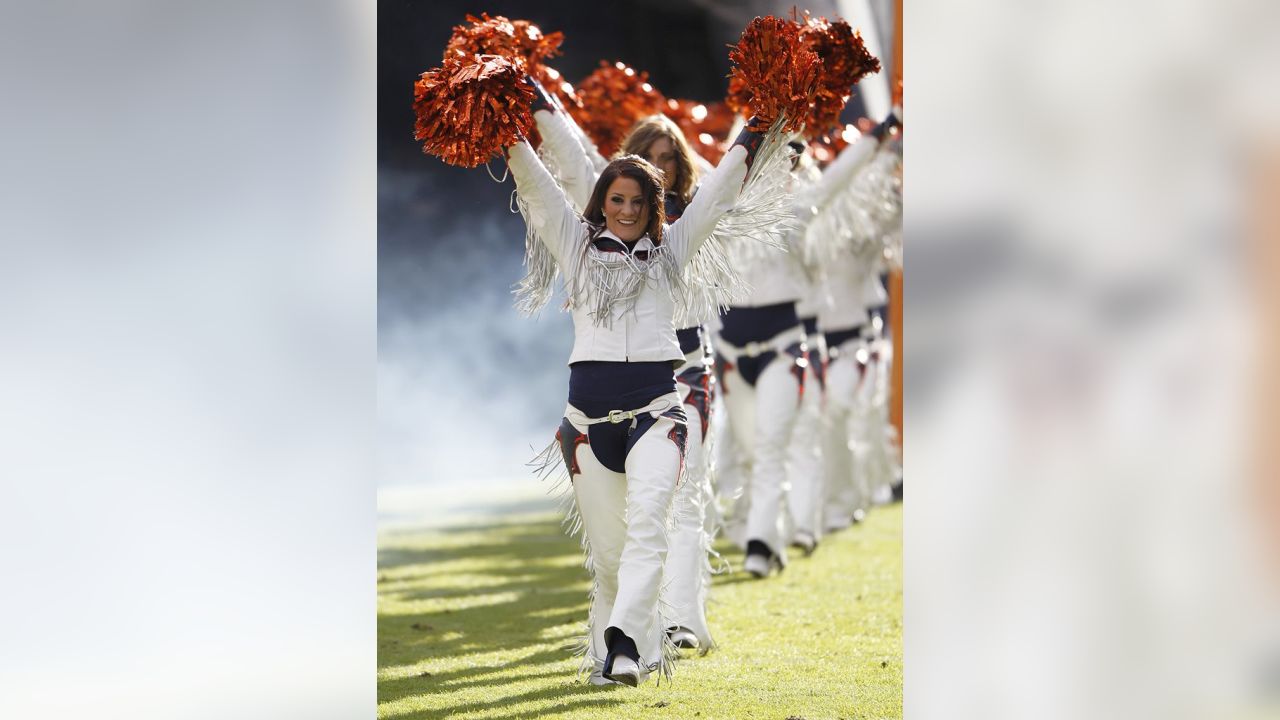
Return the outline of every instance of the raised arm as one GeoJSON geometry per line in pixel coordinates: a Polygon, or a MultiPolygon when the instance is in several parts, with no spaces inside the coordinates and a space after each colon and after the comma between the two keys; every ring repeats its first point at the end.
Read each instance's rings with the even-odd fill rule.
{"type": "Polygon", "coordinates": [[[609,162],[608,158],[603,157],[594,143],[566,111],[560,108],[565,115],[566,122],[587,158],[595,170],[595,177],[599,177],[609,162]]]}
{"type": "Polygon", "coordinates": [[[715,166],[714,166],[705,158],[701,154],[694,152],[693,154],[698,177],[704,177],[714,171],[715,166]]]}
{"type": "Polygon", "coordinates": [[[834,195],[842,189],[848,187],[852,179],[874,154],[880,141],[873,135],[860,135],[855,141],[845,148],[840,153],[823,171],[820,179],[800,201],[805,205],[820,210],[828,204],[834,195]]]}
{"type": "Polygon", "coordinates": [[[863,166],[874,156],[875,152],[894,128],[902,126],[898,115],[899,109],[895,106],[894,110],[868,134],[861,135],[841,152],[833,162],[823,171],[821,180],[800,202],[819,210],[830,202],[833,195],[843,188],[847,187],[852,179],[863,166]]]}
{"type": "Polygon", "coordinates": [[[576,136],[572,120],[553,98],[539,85],[531,79],[538,92],[538,98],[535,102],[533,116],[542,139],[541,154],[549,166],[549,170],[564,190],[570,201],[580,213],[585,209],[600,171],[596,167],[576,136]]]}
{"type": "Polygon", "coordinates": [[[733,208],[745,181],[748,169],[759,147],[763,136],[748,129],[744,129],[713,171],[704,178],[692,201],[681,217],[667,229],[668,239],[682,267],[694,256],[715,229],[718,221],[733,208]]]}
{"type": "Polygon", "coordinates": [[[585,222],[578,213],[527,141],[522,141],[508,148],[508,163],[514,179],[526,221],[552,254],[562,269],[572,250],[583,236],[585,222]]]}

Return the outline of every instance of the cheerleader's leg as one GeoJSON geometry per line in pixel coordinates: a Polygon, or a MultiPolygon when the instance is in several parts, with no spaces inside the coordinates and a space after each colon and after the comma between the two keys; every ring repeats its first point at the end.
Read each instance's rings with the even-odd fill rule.
{"type": "Polygon", "coordinates": [[[709,538],[705,532],[706,512],[706,479],[703,455],[701,411],[693,405],[686,403],[684,409],[688,417],[688,432],[685,457],[685,475],[676,492],[673,507],[674,530],[670,538],[664,583],[668,590],[669,613],[668,622],[674,627],[684,628],[696,635],[698,647],[706,650],[712,643],[705,615],[705,603],[709,578],[709,538]]]}
{"type": "Polygon", "coordinates": [[[880,431],[876,416],[877,411],[878,375],[876,363],[868,360],[862,372],[856,394],[855,404],[851,417],[851,445],[854,458],[856,497],[855,517],[859,517],[869,511],[873,503],[873,498],[880,481],[879,476],[877,445],[881,442],[877,436],[880,431]]]}
{"type": "Polygon", "coordinates": [[[721,453],[718,459],[718,480],[723,484],[720,491],[722,499],[729,496],[724,505],[724,535],[735,545],[745,550],[751,499],[751,484],[755,442],[757,389],[744,380],[735,367],[722,373],[721,395],[728,432],[720,432],[717,442],[721,453]]]}
{"type": "Polygon", "coordinates": [[[604,634],[612,615],[618,591],[618,576],[627,533],[625,514],[627,499],[627,480],[624,474],[608,470],[594,455],[589,445],[583,444],[573,448],[575,462],[569,466],[578,470],[572,476],[574,495],[585,533],[584,546],[588,554],[588,567],[593,577],[584,668],[590,670],[592,683],[602,683],[601,673],[607,652],[604,634]]]}
{"type": "Polygon", "coordinates": [[[896,433],[890,422],[889,407],[891,392],[891,377],[892,345],[884,340],[877,340],[875,346],[879,351],[873,364],[875,384],[873,389],[868,442],[872,460],[869,476],[874,480],[871,495],[875,504],[886,504],[893,500],[892,488],[901,472],[901,464],[897,457],[896,433]]]}
{"type": "Polygon", "coordinates": [[[628,451],[626,459],[625,534],[617,577],[617,593],[606,627],[616,627],[635,642],[644,669],[669,672],[670,657],[666,650],[666,629],[668,625],[660,609],[660,593],[668,547],[668,522],[685,449],[685,424],[663,415],[642,432],[628,451]]]}
{"type": "Polygon", "coordinates": [[[794,365],[790,357],[784,355],[770,362],[756,381],[755,424],[749,489],[749,505],[747,517],[747,539],[764,543],[780,562],[786,563],[782,528],[784,505],[785,461],[800,398],[800,384],[792,369],[794,365]]]}
{"type": "Polygon", "coordinates": [[[823,480],[822,474],[821,431],[823,398],[821,388],[811,372],[806,371],[806,388],[794,425],[789,451],[787,474],[789,481],[788,504],[791,516],[793,531],[790,539],[809,553],[817,539],[823,480]]]}
{"type": "Polygon", "coordinates": [[[856,390],[857,371],[852,358],[847,354],[833,360],[828,368],[827,383],[827,397],[828,421],[823,429],[824,443],[825,482],[823,504],[823,528],[829,531],[847,527],[851,524],[856,500],[853,459],[850,443],[851,419],[856,390]]]}

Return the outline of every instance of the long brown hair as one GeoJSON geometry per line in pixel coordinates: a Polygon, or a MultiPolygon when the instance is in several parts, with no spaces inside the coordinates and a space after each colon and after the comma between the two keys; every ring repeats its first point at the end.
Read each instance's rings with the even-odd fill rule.
{"type": "Polygon", "coordinates": [[[659,114],[646,117],[637,122],[623,142],[621,152],[643,156],[647,155],[652,144],[659,138],[666,138],[671,144],[674,151],[676,166],[676,177],[671,179],[670,188],[685,204],[691,201],[693,191],[697,178],[696,166],[692,151],[679,127],[667,117],[659,114]]]}
{"type": "Polygon", "coordinates": [[[639,185],[650,214],[646,228],[646,232],[655,244],[660,244],[663,237],[663,228],[665,220],[665,206],[661,171],[638,155],[622,155],[611,161],[603,171],[594,188],[583,215],[586,220],[597,227],[597,233],[605,227],[606,223],[603,211],[604,200],[610,186],[619,177],[626,177],[635,180],[639,185]]]}

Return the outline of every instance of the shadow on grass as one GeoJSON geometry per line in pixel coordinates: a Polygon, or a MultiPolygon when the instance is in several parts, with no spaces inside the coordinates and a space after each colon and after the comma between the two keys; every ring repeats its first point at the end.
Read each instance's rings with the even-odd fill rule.
{"type": "MultiPolygon", "coordinates": [[[[624,702],[623,698],[611,697],[616,692],[626,692],[631,689],[618,686],[602,687],[581,684],[568,686],[561,685],[507,696],[488,701],[451,704],[443,709],[417,710],[387,716],[403,720],[426,720],[430,718],[444,718],[490,710],[499,710],[533,701],[554,699],[563,701],[549,707],[540,708],[535,712],[537,716],[563,712],[580,708],[604,709],[624,702]]],[[[534,716],[529,709],[512,710],[508,713],[486,716],[491,720],[512,720],[534,716]]]]}
{"type": "Polygon", "coordinates": [[[749,574],[739,572],[732,575],[714,577],[712,581],[712,588],[723,587],[743,583],[755,582],[756,583],[767,582],[767,579],[757,578],[749,574]]]}
{"type": "MultiPolygon", "coordinates": [[[[415,539],[406,533],[390,537],[379,551],[379,595],[386,607],[404,603],[417,612],[378,613],[378,666],[380,670],[413,666],[441,669],[378,680],[378,703],[383,704],[420,696],[430,696],[435,708],[380,715],[416,720],[482,711],[494,711],[532,701],[564,698],[567,702],[542,712],[617,704],[607,690],[587,685],[574,674],[576,666],[566,645],[586,619],[589,575],[582,566],[579,542],[566,536],[555,518],[532,521],[526,517],[490,523],[430,530],[425,549],[411,547],[415,539]],[[493,653],[522,654],[520,658],[503,662],[485,656],[493,653]],[[525,693],[505,694],[501,689],[524,681],[525,693]],[[529,691],[527,681],[555,682],[554,686],[529,691]],[[492,688],[481,702],[475,700],[477,688],[492,688]],[[397,586],[425,581],[430,588],[397,586]],[[458,693],[456,703],[449,700],[450,693],[458,693]]],[[[499,717],[528,716],[525,711],[499,717]]]]}

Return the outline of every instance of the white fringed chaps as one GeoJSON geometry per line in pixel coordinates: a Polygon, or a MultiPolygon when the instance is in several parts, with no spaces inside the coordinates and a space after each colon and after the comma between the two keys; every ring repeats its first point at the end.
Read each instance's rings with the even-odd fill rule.
{"type": "MultiPolygon", "coordinates": [[[[820,537],[822,528],[822,502],[825,483],[825,469],[822,448],[825,437],[825,388],[818,382],[817,369],[811,364],[805,370],[805,389],[796,418],[789,450],[787,473],[789,482],[788,503],[793,537],[796,532],[803,531],[810,533],[816,539],[820,537]]],[[[811,354],[817,362],[825,362],[825,347],[820,334],[815,334],[806,341],[814,350],[811,354]]]]}
{"type": "Polygon", "coordinates": [[[855,514],[862,514],[868,509],[870,492],[864,472],[858,472],[854,454],[854,446],[862,425],[862,405],[859,400],[859,393],[863,386],[862,374],[855,355],[862,341],[855,339],[845,343],[832,355],[827,372],[827,422],[824,433],[823,450],[826,468],[823,504],[823,529],[839,529],[851,525],[855,514]]]}
{"type": "Polygon", "coordinates": [[[669,603],[670,621],[672,625],[686,628],[696,635],[703,653],[714,645],[706,616],[712,571],[711,562],[711,545],[715,528],[714,497],[705,449],[700,410],[687,401],[691,388],[679,381],[677,387],[688,419],[684,478],[674,498],[673,524],[664,585],[669,603]]]}
{"type": "Polygon", "coordinates": [[[739,523],[745,520],[735,541],[761,540],[785,562],[784,532],[786,460],[800,398],[799,382],[792,371],[794,361],[788,354],[781,353],[762,372],[753,387],[746,382],[735,365],[723,372],[722,396],[729,428],[738,457],[735,464],[743,483],[743,491],[731,513],[739,523]]]}
{"type": "MultiPolygon", "coordinates": [[[[573,445],[573,459],[579,472],[570,475],[577,513],[581,520],[589,568],[593,582],[583,669],[591,672],[593,682],[599,680],[607,652],[604,633],[608,627],[616,627],[636,642],[644,675],[657,671],[669,675],[671,655],[665,631],[669,624],[662,606],[663,570],[668,552],[668,532],[672,503],[682,470],[681,450],[672,438],[678,421],[660,416],[627,454],[624,474],[607,469],[595,456],[588,442],[573,445]]],[[[588,426],[578,420],[583,413],[569,404],[564,415],[577,431],[586,435],[588,426]]],[[[663,397],[674,407],[680,404],[675,393],[663,397]]]]}

